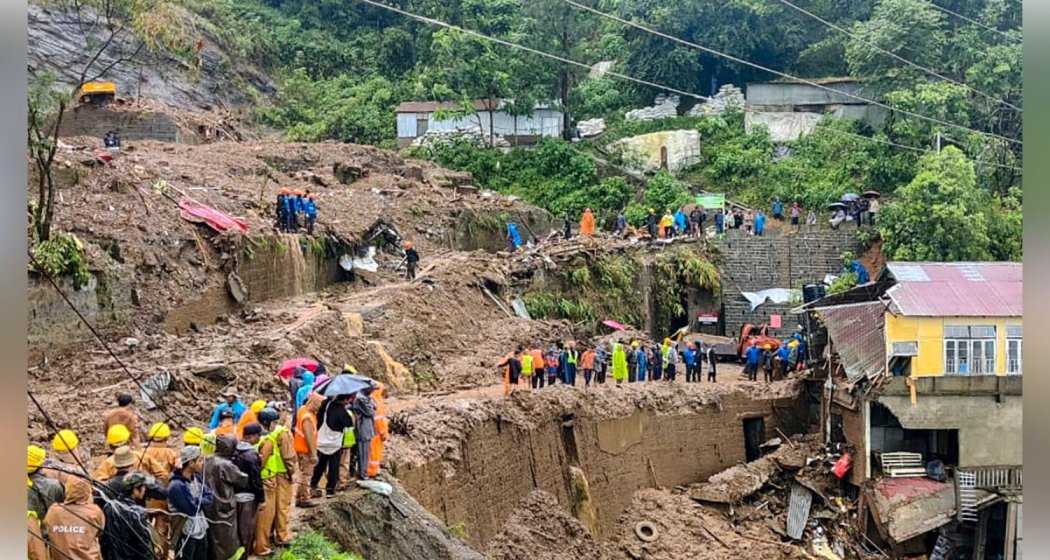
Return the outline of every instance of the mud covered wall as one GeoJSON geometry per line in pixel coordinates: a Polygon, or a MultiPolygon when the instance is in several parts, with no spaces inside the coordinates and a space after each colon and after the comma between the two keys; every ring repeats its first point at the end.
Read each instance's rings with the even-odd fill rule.
{"type": "MultiPolygon", "coordinates": [[[[46,348],[57,348],[91,337],[91,333],[45,277],[30,273],[27,289],[27,340],[31,355],[46,348]]],[[[123,323],[133,311],[131,286],[125,277],[118,274],[108,274],[94,273],[87,285],[78,290],[74,289],[72,280],[62,277],[57,283],[76,308],[95,327],[104,330],[123,323]]]]}
{"type": "MultiPolygon", "coordinates": [[[[343,278],[343,273],[338,264],[338,258],[329,256],[309,244],[309,238],[291,235],[280,235],[253,239],[241,254],[236,271],[248,293],[245,305],[274,299],[292,297],[321,290],[343,278]]],[[[190,327],[190,323],[208,324],[239,307],[230,294],[224,281],[210,287],[195,298],[172,309],[165,318],[165,330],[172,332],[183,332],[190,327]]]]}
{"type": "Polygon", "coordinates": [[[420,465],[391,463],[391,469],[412,496],[451,528],[461,528],[471,546],[482,547],[495,536],[522,499],[537,488],[553,495],[566,510],[570,509],[569,465],[578,466],[586,476],[598,518],[599,538],[611,534],[618,516],[626,509],[635,490],[659,486],[667,487],[696,482],[745,459],[743,419],[758,417],[764,418],[766,438],[776,437],[775,427],[789,434],[805,429],[802,395],[783,398],[753,399],[738,391],[685,413],[663,414],[642,408],[627,417],[583,416],[562,416],[538,422],[526,428],[492,419],[478,424],[461,443],[458,462],[446,463],[437,458],[420,465]]]}
{"type": "Polygon", "coordinates": [[[508,250],[506,226],[508,222],[516,223],[523,242],[534,237],[545,238],[555,224],[549,213],[538,208],[529,211],[502,212],[498,214],[463,211],[457,217],[449,242],[458,250],[469,251],[478,249],[491,252],[508,250]]]}

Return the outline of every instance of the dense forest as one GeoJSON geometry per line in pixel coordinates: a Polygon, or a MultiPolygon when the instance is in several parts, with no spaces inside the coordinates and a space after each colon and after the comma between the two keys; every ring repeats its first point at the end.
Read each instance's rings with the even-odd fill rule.
{"type": "MultiPolygon", "coordinates": [[[[527,113],[537,100],[552,101],[572,123],[595,117],[604,117],[610,128],[598,141],[547,140],[535,149],[496,150],[465,141],[433,146],[416,154],[474,173],[482,186],[518,195],[559,214],[594,207],[606,216],[627,207],[629,218],[638,218],[644,207],[675,205],[697,189],[721,191],[747,204],[767,204],[775,196],[817,208],[845,193],[876,189],[888,196],[881,232],[891,258],[1019,259],[1021,230],[1022,47],[1020,0],[683,0],[385,0],[387,6],[582,63],[582,67],[488,41],[358,0],[179,0],[180,5],[235,58],[255,64],[277,80],[278,94],[256,101],[252,118],[292,141],[338,140],[395,148],[395,107],[404,100],[507,99],[510,112],[527,113]],[[814,78],[849,76],[865,80],[867,94],[893,109],[882,127],[828,118],[815,132],[791,144],[787,158],[761,129],[746,134],[740,112],[639,123],[623,121],[625,110],[647,106],[664,87],[708,97],[722,85],[775,80],[780,75],[814,78]],[[641,189],[619,177],[602,177],[592,157],[604,142],[633,134],[670,128],[696,128],[702,137],[702,161],[676,178],[660,173],[641,189]],[[645,86],[610,75],[589,79],[586,66],[609,60],[615,72],[662,86],[645,86]],[[629,21],[710,50],[678,42],[622,21],[629,21]],[[967,231],[964,244],[955,232],[967,231]]],[[[683,96],[681,112],[697,101],[683,96]]]]}

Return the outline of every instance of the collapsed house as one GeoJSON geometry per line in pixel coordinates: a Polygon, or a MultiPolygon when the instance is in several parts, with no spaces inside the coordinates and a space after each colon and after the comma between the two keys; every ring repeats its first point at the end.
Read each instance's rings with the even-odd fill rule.
{"type": "Polygon", "coordinates": [[[875,281],[842,293],[828,296],[801,306],[814,352],[823,344],[826,365],[821,412],[822,432],[827,443],[840,446],[852,456],[853,467],[846,479],[858,497],[858,529],[897,555],[928,554],[930,558],[1019,558],[1022,493],[1022,263],[917,263],[889,262],[875,281]]]}

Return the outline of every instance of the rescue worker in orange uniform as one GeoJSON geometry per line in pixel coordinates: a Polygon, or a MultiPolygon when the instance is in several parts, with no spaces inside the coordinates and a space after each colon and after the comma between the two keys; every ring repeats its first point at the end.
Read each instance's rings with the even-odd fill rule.
{"type": "Polygon", "coordinates": [[[85,448],[79,445],[79,439],[76,433],[67,429],[58,432],[53,438],[51,443],[52,451],[52,457],[48,459],[42,471],[45,475],[56,480],[63,486],[70,473],[74,473],[78,475],[84,475],[82,465],[90,470],[90,452],[85,448]]]}
{"type": "Polygon", "coordinates": [[[586,208],[583,213],[580,224],[580,235],[593,236],[595,231],[595,218],[590,208],[586,208]]]}
{"type": "Polygon", "coordinates": [[[234,412],[230,409],[223,409],[219,415],[219,424],[213,431],[214,437],[225,436],[236,436],[237,427],[234,420],[234,412]]]}
{"type": "Polygon", "coordinates": [[[377,476],[379,471],[385,448],[385,443],[389,438],[389,424],[385,402],[385,387],[382,383],[376,382],[375,389],[370,396],[374,404],[374,411],[373,426],[375,433],[370,444],[370,458],[367,473],[369,478],[377,476]]]}
{"type": "MultiPolygon", "coordinates": [[[[114,453],[118,448],[129,445],[130,436],[130,432],[128,428],[121,424],[117,424],[110,427],[106,436],[106,441],[107,445],[110,449],[110,454],[102,460],[93,473],[93,477],[99,481],[104,481],[108,480],[116,475],[118,470],[114,462],[114,453]]],[[[141,451],[137,449],[131,449],[131,452],[134,456],[136,464],[140,462],[141,455],[141,451]]]]}
{"type": "Polygon", "coordinates": [[[66,483],[64,503],[51,505],[44,519],[44,525],[50,545],[54,550],[53,557],[68,560],[102,560],[99,536],[105,526],[105,517],[101,508],[92,502],[92,491],[90,483],[84,478],[70,476],[66,483]]]}
{"type": "Polygon", "coordinates": [[[103,433],[107,434],[112,426],[117,425],[122,425],[126,427],[130,434],[130,443],[126,444],[133,448],[138,447],[140,440],[138,414],[133,405],[133,399],[131,395],[122,393],[117,396],[117,402],[118,406],[105,412],[103,416],[103,433]]]}
{"type": "Polygon", "coordinates": [[[278,423],[279,414],[273,408],[264,408],[257,414],[259,424],[268,432],[260,441],[259,452],[262,469],[260,475],[263,484],[264,500],[257,514],[255,535],[254,552],[256,556],[267,556],[272,554],[271,535],[276,534],[276,544],[280,546],[287,544],[294,538],[289,527],[289,513],[293,498],[293,482],[297,474],[297,455],[292,435],[288,428],[278,423]]]}
{"type": "MultiPolygon", "coordinates": [[[[139,469],[153,476],[159,485],[166,488],[170,480],[171,474],[176,470],[179,459],[179,452],[168,444],[171,433],[170,427],[165,422],[159,422],[152,425],[147,433],[149,444],[142,452],[141,466],[139,469]]],[[[145,507],[150,510],[160,510],[156,513],[151,513],[153,524],[154,541],[156,544],[157,558],[164,559],[168,557],[169,544],[172,538],[168,516],[168,500],[147,496],[145,500],[145,507]]]]}
{"type": "Polygon", "coordinates": [[[236,425],[236,436],[238,440],[243,440],[243,435],[244,427],[249,424],[257,422],[257,414],[268,404],[263,400],[257,400],[252,402],[248,410],[245,411],[236,425]]]}
{"type": "Polygon", "coordinates": [[[316,504],[311,500],[309,485],[309,478],[312,474],[317,461],[317,412],[325,398],[321,395],[311,392],[308,396],[305,404],[297,411],[296,426],[294,437],[295,450],[298,455],[298,463],[300,474],[296,490],[296,503],[301,507],[311,507],[316,504]]]}

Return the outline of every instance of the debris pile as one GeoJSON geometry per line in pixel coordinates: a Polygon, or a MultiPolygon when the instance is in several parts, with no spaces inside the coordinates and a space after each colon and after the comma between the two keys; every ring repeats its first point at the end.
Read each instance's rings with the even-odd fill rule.
{"type": "Polygon", "coordinates": [[[668,95],[661,93],[656,96],[653,106],[632,110],[625,113],[625,120],[630,121],[645,121],[676,117],[677,115],[677,108],[680,102],[680,97],[674,94],[668,95]]]}
{"type": "Polygon", "coordinates": [[[709,100],[698,104],[691,108],[686,114],[691,117],[720,115],[728,111],[738,111],[743,110],[745,103],[745,98],[743,93],[739,88],[732,84],[725,84],[719,88],[718,92],[709,100]]]}
{"type": "Polygon", "coordinates": [[[601,560],[605,557],[599,544],[581,523],[566,512],[553,496],[545,492],[537,490],[527,496],[507,521],[505,530],[487,545],[486,556],[491,560],[514,560],[525,558],[540,560],[601,560]]]}

